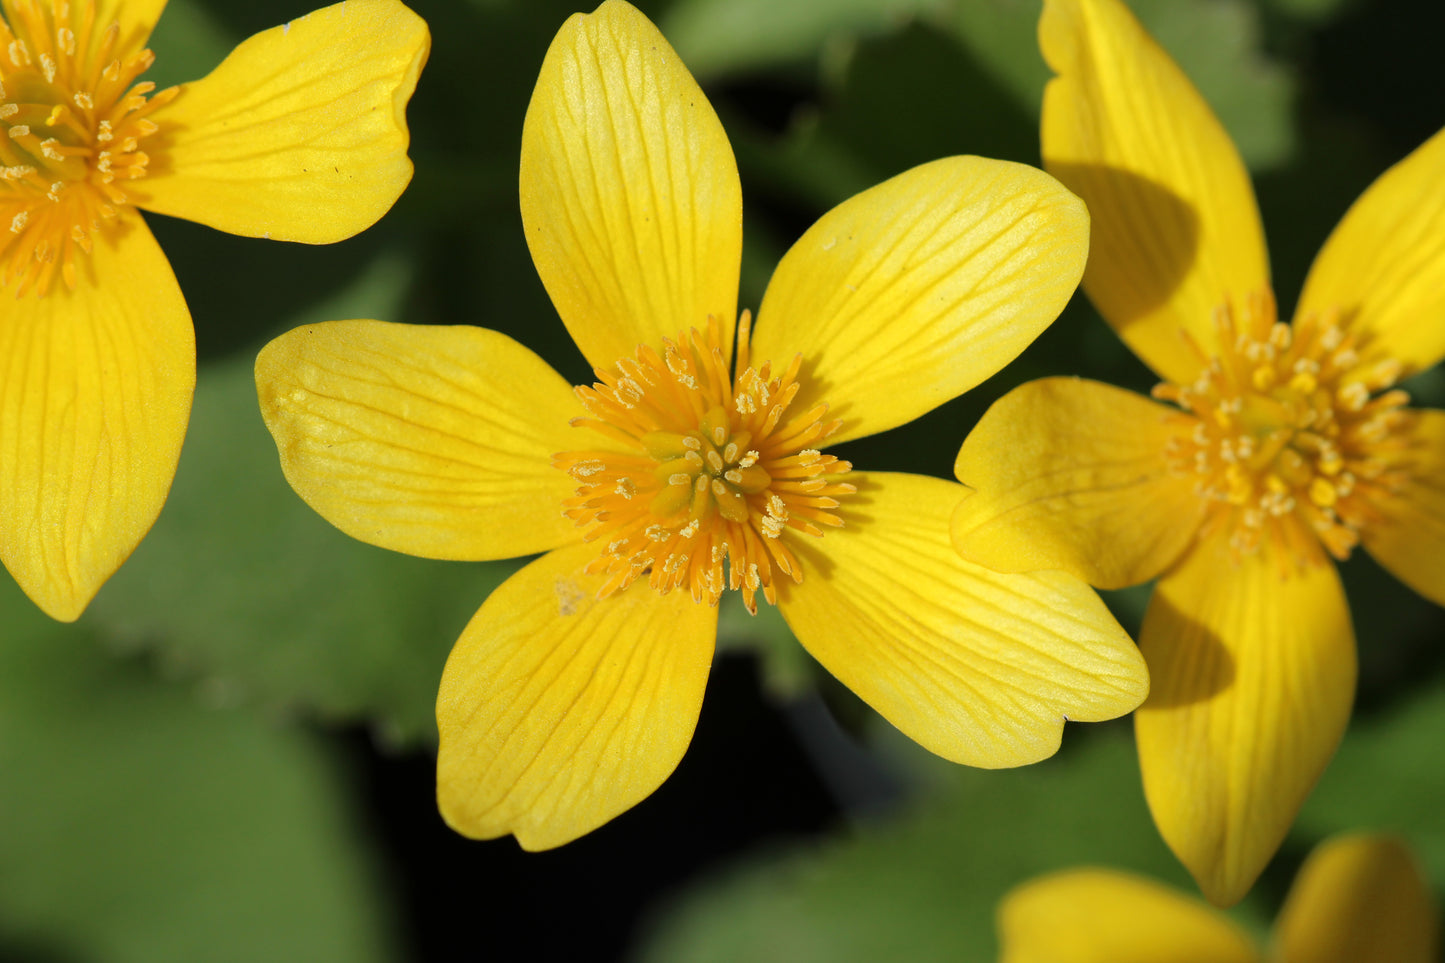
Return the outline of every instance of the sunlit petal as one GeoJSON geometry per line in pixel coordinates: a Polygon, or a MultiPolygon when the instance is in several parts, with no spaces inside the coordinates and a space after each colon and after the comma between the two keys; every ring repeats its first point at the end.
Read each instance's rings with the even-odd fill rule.
{"type": "Polygon", "coordinates": [[[1260,958],[1246,936],[1224,916],[1201,902],[1155,882],[1116,871],[1085,868],[1060,872],[1030,881],[1010,891],[998,909],[998,925],[1001,948],[999,963],[1252,963],[1260,958]]]}
{"type": "Polygon", "coordinates": [[[480,839],[511,833],[529,851],[556,847],[596,828],[650,795],[676,767],[693,734],[713,653],[717,609],[695,603],[684,591],[662,596],[643,584],[599,602],[594,595],[602,581],[580,571],[598,553],[594,546],[575,546],[554,551],[524,568],[495,591],[466,628],[448,660],[438,696],[438,801],[444,817],[456,831],[480,839]]]}
{"type": "Polygon", "coordinates": [[[780,591],[780,610],[802,644],[827,669],[899,729],[931,751],[955,762],[991,768],[1021,765],[1047,758],[1058,749],[1065,720],[1096,721],[1124,715],[1140,703],[1149,684],[1140,653],[1090,588],[1062,572],[1002,576],[961,560],[948,542],[948,516],[964,490],[949,481],[907,474],[858,473],[850,477],[861,489],[839,510],[846,527],[794,545],[803,564],[803,580],[780,591]]]}
{"type": "Polygon", "coordinates": [[[1355,646],[1349,611],[1334,566],[1324,559],[1301,569],[1266,542],[1260,552],[1234,559],[1224,534],[1216,534],[1192,551],[1176,569],[1160,580],[1145,616],[1139,640],[1152,676],[1152,695],[1134,716],[1146,799],[1162,836],[1213,902],[1228,906],[1244,896],[1277,848],[1342,737],[1350,713],[1356,676],[1355,646]]]}
{"type": "Polygon", "coordinates": [[[1340,319],[1359,340],[1362,361],[1392,359],[1404,365],[1406,373],[1430,367],[1445,357],[1445,229],[1445,134],[1443,129],[1382,175],[1354,203],[1321,250],[1308,275],[1297,313],[1301,316],[1314,312],[1339,312],[1340,319]]]}
{"type": "Polygon", "coordinates": [[[1439,958],[1439,924],[1434,899],[1418,865],[1403,844],[1394,838],[1374,835],[1356,835],[1333,838],[1315,849],[1297,875],[1276,926],[1276,959],[1281,963],[1431,963],[1439,958]]]}
{"type": "Polygon", "coordinates": [[[1189,382],[1199,370],[1201,358],[1187,346],[1186,333],[1208,351],[1216,342],[1211,313],[1229,297],[1236,299],[1269,288],[1268,260],[1252,187],[1234,145],[1210,109],[1178,67],[1118,0],[1046,0],[1038,31],[1044,56],[1057,75],[1046,87],[1043,104],[1042,152],[1046,168],[1086,201],[1093,219],[1092,244],[1083,286],[1100,311],[1138,355],[1166,380],[1189,382]]]}
{"type": "Polygon", "coordinates": [[[825,400],[845,423],[830,444],[878,432],[908,422],[980,383],[1014,358],[1057,317],[1077,286],[1088,250],[1088,215],[1079,200],[1043,172],[1016,163],[955,156],[920,166],[856,195],[826,214],[785,254],[762,300],[751,357],[784,366],[802,352],[807,383],[796,403],[806,407],[825,400]]]}
{"type": "Polygon", "coordinates": [[[607,367],[645,343],[659,348],[661,340],[692,328],[704,329],[709,315],[720,319],[728,333],[725,346],[730,350],[741,255],[741,192],[731,147],[706,97],[661,34],[640,12],[619,0],[608,0],[590,16],[574,15],[560,30],[547,53],[524,123],[520,179],[521,209],[527,242],[541,279],[574,340],[594,367],[607,367]]]}
{"type": "Polygon", "coordinates": [[[1372,497],[1370,502],[1371,517],[1361,531],[1362,542],[1371,555],[1400,580],[1433,601],[1445,606],[1445,410],[1416,410],[1410,413],[1415,420],[1408,432],[1408,447],[1397,456],[1405,476],[1395,490],[1372,497]]]}
{"type": "Polygon", "coordinates": [[[953,545],[967,559],[998,571],[1064,570],[1102,588],[1118,588],[1152,579],[1174,561],[1194,537],[1206,505],[1195,493],[1193,477],[1172,473],[1164,455],[1170,440],[1184,430],[1177,412],[1135,394],[1097,382],[1055,377],[1024,384],[995,403],[966,438],[955,464],[955,476],[974,492],[961,502],[952,519],[953,545]]]}
{"type": "Polygon", "coordinates": [[[503,334],[475,327],[414,326],[373,321],[337,321],[295,329],[268,344],[257,359],[256,376],[263,417],[276,440],[286,478],[307,503],[343,531],[362,541],[425,557],[477,560],[511,557],[549,549],[578,539],[578,529],[561,514],[561,503],[576,486],[563,471],[551,467],[551,455],[577,445],[569,420],[581,410],[568,384],[539,357],[503,334]]]}
{"type": "Polygon", "coordinates": [[[134,189],[139,206],[241,235],[326,244],[347,238],[370,226],[390,208],[412,177],[405,109],[427,56],[429,39],[425,23],[397,0],[347,0],[256,35],[240,45],[207,77],[186,85],[179,96],[154,114],[164,145],[154,152],[148,175],[134,189]]]}
{"type": "Polygon", "coordinates": [[[56,282],[45,297],[0,298],[0,558],[34,602],[56,619],[74,620],[150,529],[170,489],[188,419],[195,380],[195,349],[190,317],[168,263],[141,219],[125,216],[110,235],[98,237],[91,256],[79,262],[79,282],[73,291],[56,282]]]}

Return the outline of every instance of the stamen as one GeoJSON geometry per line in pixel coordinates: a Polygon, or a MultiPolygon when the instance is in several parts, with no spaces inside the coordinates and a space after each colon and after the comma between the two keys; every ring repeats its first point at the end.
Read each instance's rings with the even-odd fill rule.
{"type": "Polygon", "coordinates": [[[1304,316],[1293,328],[1277,322],[1271,295],[1253,294],[1240,305],[1225,303],[1213,313],[1220,354],[1209,358],[1192,384],[1157,384],[1152,394],[1179,406],[1179,428],[1165,452],[1175,472],[1197,476],[1195,490],[1213,505],[1211,524],[1230,526],[1229,542],[1237,554],[1254,553],[1270,538],[1300,565],[1313,561],[1312,543],[1343,560],[1359,541],[1359,522],[1371,517],[1370,500],[1399,486],[1407,475],[1405,428],[1410,422],[1407,394],[1391,388],[1404,369],[1396,360],[1387,358],[1360,369],[1352,335],[1339,326],[1337,311],[1304,316]]]}
{"type": "Polygon", "coordinates": [[[662,594],[684,586],[697,601],[716,605],[724,588],[740,589],[748,611],[756,611],[756,594],[775,603],[777,577],[803,578],[802,566],[785,542],[787,531],[822,536],[820,525],[841,526],[842,517],[830,513],[855,487],[835,479],[852,465],[799,446],[823,440],[839,428],[839,421],[822,421],[826,405],[788,418],[787,405],[798,392],[799,359],[776,377],[770,364],[748,365],[749,316],[745,312],[738,331],[739,372],[732,377],[722,352],[722,323],[710,317],[704,331],[691,330],[664,342],[660,352],[644,346],[576,394],[593,417],[573,421],[624,447],[625,453],[565,452],[553,461],[580,483],[564,510],[584,531],[584,539],[608,545],[587,570],[604,575],[602,595],[620,591],[641,577],[662,594]]]}

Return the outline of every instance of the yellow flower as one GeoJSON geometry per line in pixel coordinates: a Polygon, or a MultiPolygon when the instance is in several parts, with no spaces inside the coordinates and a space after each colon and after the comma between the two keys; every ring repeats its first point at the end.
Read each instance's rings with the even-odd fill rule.
{"type": "Polygon", "coordinates": [[[1162,835],[1211,899],[1225,905],[1243,896],[1275,850],[1344,734],[1357,674],[1350,615],[1331,557],[1344,559],[1358,542],[1400,579],[1438,603],[1445,595],[1445,412],[1411,410],[1394,383],[1445,356],[1445,133],[1438,134],[1378,180],[1353,206],[1313,264],[1292,325],[1277,323],[1258,211],[1247,175],[1229,138],[1187,79],[1117,0],[1047,0],[1039,30],[1044,55],[1057,74],[1045,91],[1041,141],[1046,167],[1087,201],[1093,217],[1092,250],[1083,288],[1122,338],[1165,381],[1153,393],[1168,406],[1089,380],[1049,379],[1025,385],[998,401],[964,443],[955,475],[973,490],[953,519],[954,544],[965,557],[1004,572],[1059,568],[1111,589],[1161,576],[1142,626],[1140,645],[1151,670],[1152,694],[1135,718],[1146,798],[1162,835]]]}
{"type": "Polygon", "coordinates": [[[1088,218],[1076,199],[1040,170],[964,156],[918,167],[857,196],[821,218],[781,260],[753,327],[746,311],[734,330],[741,249],[741,195],[732,149],[706,98],[656,28],[629,4],[614,0],[565,22],[547,54],[524,125],[520,183],[524,231],[540,276],[568,330],[596,371],[596,385],[574,389],[532,352],[493,330],[342,321],[296,330],[267,345],[256,362],[260,402],[290,484],[321,514],[360,540],[431,558],[488,559],[547,552],[496,589],[464,631],[447,664],[438,696],[440,809],[456,830],[481,839],[512,833],[526,849],[553,848],[595,828],[649,795],[677,765],[693,732],[714,649],[718,599],[727,587],[776,604],[804,646],[830,671],[913,739],[951,760],[982,766],[1022,765],[1055,752],[1064,721],[1112,718],[1137,705],[1148,687],[1141,658],[1089,588],[1064,575],[1000,576],[959,560],[948,543],[948,515],[963,489],[952,482],[910,475],[859,472],[818,448],[901,425],[975,385],[1011,359],[1057,315],[1083,270],[1088,218]]]}
{"type": "Polygon", "coordinates": [[[1432,894],[1408,850],[1395,838],[1360,834],[1335,837],[1318,846],[1300,869],[1275,925],[1269,953],[1260,953],[1251,939],[1225,916],[1201,902],[1148,879],[1113,870],[1086,868],[1062,871],[1026,882],[1007,894],[999,908],[1000,963],[1263,963],[1432,963],[1438,958],[1439,926],[1432,894]]]}
{"type": "Polygon", "coordinates": [[[395,0],[350,0],[250,38],[205,79],[158,92],[138,79],[155,59],[145,44],[165,0],[0,0],[0,282],[11,294],[0,302],[0,559],[34,603],[56,619],[74,620],[149,530],[170,490],[196,381],[192,323],[177,282],[138,209],[194,220],[232,233],[312,243],[335,242],[368,227],[390,207],[412,175],[403,112],[430,45],[424,23],[395,0]]]}

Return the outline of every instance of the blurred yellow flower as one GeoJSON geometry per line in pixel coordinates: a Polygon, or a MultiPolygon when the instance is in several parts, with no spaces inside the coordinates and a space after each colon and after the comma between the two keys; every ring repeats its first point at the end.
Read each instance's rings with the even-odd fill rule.
{"type": "Polygon", "coordinates": [[[1408,409],[1398,380],[1438,362],[1445,348],[1445,131],[1376,180],[1337,227],[1310,271],[1292,326],[1277,322],[1262,231],[1248,176],[1228,136],[1187,79],[1117,0],[1047,0],[1039,28],[1043,53],[1056,72],[1043,97],[1042,146],[1046,167],[1086,200],[1093,218],[1092,248],[1083,286],[1104,317],[1164,382],[1153,393],[1169,406],[1096,382],[1053,378],[1024,385],[997,402],[963,445],[954,470],[974,490],[953,516],[953,542],[965,558],[1004,571],[1060,569],[1113,589],[1161,576],[1139,638],[1152,675],[1152,695],[1135,717],[1145,794],[1157,826],[1212,901],[1227,905],[1243,896],[1275,850],[1344,734],[1357,674],[1350,615],[1331,557],[1342,559],[1359,543],[1400,579],[1437,603],[1445,598],[1445,412],[1408,409]]]}
{"type": "Polygon", "coordinates": [[[1107,869],[1084,868],[1057,872],[1022,884],[1006,895],[998,910],[1000,963],[1263,963],[1434,963],[1439,949],[1439,923],[1432,894],[1407,848],[1391,837],[1363,834],[1335,837],[1316,847],[1299,871],[1276,922],[1269,952],[1261,954],[1250,938],[1222,914],[1199,901],[1146,878],[1107,869]]]}
{"type": "Polygon", "coordinates": [[[656,28],[631,5],[615,0],[565,23],[548,51],[524,125],[519,189],[526,240],[548,293],[598,381],[574,390],[537,355],[493,330],[342,321],[295,330],[266,346],[256,363],[260,402],[290,484],[321,514],[358,539],[422,556],[480,560],[547,552],[497,589],[466,628],[448,660],[438,699],[440,808],[456,830],[481,839],[512,833],[526,849],[553,848],[595,828],[649,795],[677,765],[693,733],[714,649],[718,600],[727,587],[776,604],[804,646],[829,670],[910,737],[950,760],[987,767],[1027,764],[1056,752],[1064,721],[1112,718],[1138,705],[1148,688],[1141,657],[1091,590],[1067,575],[1001,576],[960,560],[948,544],[948,515],[963,490],[953,482],[902,474],[864,473],[818,449],[906,423],[995,373],[1055,318],[1082,274],[1088,226],[1082,204],[1043,172],[1020,165],[961,156],[915,168],[853,198],[821,218],[781,260],[753,326],[747,311],[735,326],[741,245],[741,191],[730,145],[708,101],[656,28]]]}
{"type": "Polygon", "coordinates": [[[149,530],[169,491],[186,427],[195,380],[195,351],[190,316],[169,265],[137,210],[144,209],[192,220],[233,233],[311,243],[335,242],[368,227],[388,209],[411,178],[404,110],[430,46],[424,22],[395,0],[350,0],[250,38],[203,80],[160,91],[138,79],[155,60],[146,43],[165,0],[0,0],[0,228],[0,281],[12,294],[0,303],[0,559],[33,601],[54,618],[73,621],[149,530]]]}

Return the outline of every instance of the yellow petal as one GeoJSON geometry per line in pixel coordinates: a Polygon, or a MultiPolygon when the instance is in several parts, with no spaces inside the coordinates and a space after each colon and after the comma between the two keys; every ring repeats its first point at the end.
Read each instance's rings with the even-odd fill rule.
{"type": "Polygon", "coordinates": [[[778,607],[799,640],[820,663],[895,726],[929,750],[952,761],[989,768],[1023,765],[1048,757],[1058,749],[1065,720],[1096,721],[1124,715],[1140,703],[1149,686],[1140,653],[1090,588],[1061,572],[1002,576],[961,560],[948,542],[948,517],[964,490],[950,482],[918,475],[869,473],[848,476],[860,489],[838,512],[845,520],[845,528],[791,543],[803,564],[803,583],[782,585],[778,607]]]}
{"type": "Polygon", "coordinates": [[[1223,915],[1199,901],[1153,881],[1117,871],[1083,868],[1059,872],[1026,882],[1009,892],[998,909],[998,925],[1001,948],[999,963],[1255,963],[1259,958],[1247,937],[1223,915]]]}
{"type": "Polygon", "coordinates": [[[953,544],[965,558],[994,570],[1013,572],[1061,569],[1101,588],[1119,588],[1154,578],[1176,559],[1193,538],[1204,514],[1205,502],[1194,494],[1192,477],[1172,473],[1163,453],[1170,440],[1188,429],[1177,412],[1128,391],[1100,383],[1069,378],[1049,378],[1021,385],[993,405],[965,440],[955,464],[955,476],[974,492],[962,501],[952,518],[953,544]]]}
{"type": "Polygon", "coordinates": [[[1332,234],[1311,267],[1297,314],[1337,310],[1348,329],[1361,339],[1360,353],[1363,361],[1392,358],[1404,364],[1407,372],[1428,368],[1445,356],[1445,232],[1445,133],[1445,128],[1379,177],[1351,207],[1332,234]]]}
{"type": "MultiPolygon", "coordinates": [[[[144,46],[166,6],[166,0],[96,0],[92,38],[98,40],[106,29],[114,22],[121,28],[115,50],[127,53],[139,50],[144,46]]],[[[5,0],[6,19],[13,25],[16,21],[11,12],[15,4],[13,0],[5,0]]],[[[71,20],[74,25],[80,18],[81,10],[72,4],[71,20]]]]}
{"type": "Polygon", "coordinates": [[[683,591],[662,596],[640,581],[623,593],[598,601],[594,595],[604,579],[580,574],[583,566],[598,555],[596,546],[577,545],[552,552],[524,568],[495,591],[466,628],[447,661],[438,696],[438,800],[444,818],[457,831],[477,839],[512,834],[528,851],[556,847],[595,829],[651,794],[677,766],[693,734],[714,649],[717,609],[696,603],[683,591]]]}
{"type": "Polygon", "coordinates": [[[1078,200],[1044,172],[1023,165],[974,157],[952,157],[922,165],[850,198],[817,221],[782,259],[763,298],[751,351],[753,358],[784,366],[800,351],[804,359],[804,387],[795,403],[802,410],[825,400],[845,423],[830,445],[904,424],[980,383],[1008,363],[1057,317],[1077,286],[1087,252],[1088,214],[1078,200]]]}
{"type": "Polygon", "coordinates": [[[704,329],[709,315],[718,318],[726,332],[724,350],[731,350],[741,252],[741,192],[733,153],[714,111],[681,61],[650,21],[626,2],[607,0],[591,16],[575,15],[562,26],[548,51],[524,122],[520,177],[521,211],[527,242],[542,281],[573,338],[592,365],[606,369],[644,343],[658,347],[662,339],[692,328],[704,329]]]}
{"type": "Polygon", "coordinates": [[[1160,833],[1212,902],[1228,906],[1243,897],[1274,853],[1342,738],[1350,713],[1356,674],[1354,638],[1345,598],[1333,565],[1324,560],[1299,571],[1268,544],[1258,553],[1234,560],[1223,532],[1207,539],[1159,582],[1144,619],[1139,640],[1152,676],[1151,696],[1134,717],[1146,798],[1160,833]]]}
{"type": "Polygon", "coordinates": [[[1122,3],[1112,0],[1046,0],[1038,31],[1044,58],[1057,75],[1045,89],[1041,137],[1045,167],[1087,202],[1093,221],[1091,253],[1083,285],[1096,306],[1132,349],[1164,379],[1191,382],[1201,366],[1199,356],[1187,346],[1186,333],[1207,350],[1215,344],[1211,313],[1229,297],[1238,300],[1269,285],[1267,252],[1250,181],[1232,141],[1195,88],[1122,3]]]}
{"type": "Polygon", "coordinates": [[[1403,472],[1404,477],[1394,491],[1373,497],[1370,502],[1372,518],[1361,532],[1362,542],[1371,555],[1400,580],[1437,604],[1445,605],[1445,410],[1418,409],[1411,412],[1414,422],[1409,430],[1409,447],[1397,456],[1399,462],[1394,467],[1403,472]]]}
{"type": "Polygon", "coordinates": [[[195,383],[195,348],[190,316],[165,256],[140,218],[132,216],[97,238],[91,255],[79,261],[80,282],[73,291],[57,280],[45,297],[0,297],[0,558],[29,597],[53,618],[69,621],[78,617],[101,586],[131,553],[157,517],[170,487],[186,427],[195,383]]]}
{"type": "Polygon", "coordinates": [[[501,333],[479,328],[406,325],[362,320],[332,322],[295,329],[266,345],[256,361],[256,377],[263,418],[275,438],[287,480],[306,502],[341,530],[365,542],[423,557],[474,560],[505,558],[546,550],[579,539],[578,528],[562,515],[562,501],[573,493],[575,482],[551,463],[552,454],[577,447],[581,433],[568,425],[581,408],[567,383],[535,354],[501,333]]]}
{"type": "Polygon", "coordinates": [[[1439,924],[1433,897],[1418,865],[1403,844],[1392,837],[1365,834],[1332,838],[1315,849],[1297,875],[1275,928],[1278,963],[1431,963],[1439,958],[1439,924]]]}
{"type": "Polygon", "coordinates": [[[390,208],[411,179],[405,109],[430,48],[425,22],[396,0],[347,0],[256,35],[241,44],[207,78],[185,85],[178,97],[152,115],[168,145],[153,153],[148,177],[134,184],[139,206],[241,235],[311,243],[329,243],[347,238],[369,227],[390,208]]]}

